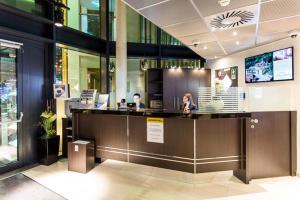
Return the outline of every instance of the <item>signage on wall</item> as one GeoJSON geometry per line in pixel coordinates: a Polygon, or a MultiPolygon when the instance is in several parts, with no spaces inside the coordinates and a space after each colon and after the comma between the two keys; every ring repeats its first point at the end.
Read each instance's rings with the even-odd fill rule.
{"type": "Polygon", "coordinates": [[[234,80],[237,78],[237,67],[233,67],[231,68],[230,69],[231,75],[231,79],[234,80]]]}
{"type": "Polygon", "coordinates": [[[229,83],[230,81],[230,87],[238,87],[238,67],[236,66],[228,68],[227,68],[216,70],[216,82],[227,85],[229,84],[225,84],[226,82],[229,83]]]}
{"type": "Polygon", "coordinates": [[[147,118],[147,142],[160,143],[164,143],[164,119],[162,118],[147,118]]]}
{"type": "Polygon", "coordinates": [[[69,85],[67,84],[53,84],[54,97],[55,99],[60,98],[69,98],[69,85]]]}

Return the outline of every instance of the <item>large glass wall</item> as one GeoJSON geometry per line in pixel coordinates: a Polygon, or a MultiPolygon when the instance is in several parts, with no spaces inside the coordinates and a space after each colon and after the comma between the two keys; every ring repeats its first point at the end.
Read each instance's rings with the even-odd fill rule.
{"type": "Polygon", "coordinates": [[[109,15],[108,13],[109,17],[109,40],[112,41],[116,41],[116,25],[115,8],[115,0],[109,0],[109,15]]]}
{"type": "Polygon", "coordinates": [[[105,68],[105,59],[96,54],[89,52],[85,52],[69,47],[58,45],[56,49],[56,63],[55,67],[56,75],[56,83],[68,83],[70,87],[70,95],[72,98],[76,98],[80,97],[80,92],[84,89],[97,89],[98,92],[103,92],[106,88],[105,83],[102,79],[106,80],[105,78],[106,76],[104,71],[104,73],[100,70],[105,68]]]}
{"type": "MultiPolygon", "coordinates": [[[[65,18],[64,25],[69,27],[100,38],[101,32],[101,16],[100,12],[101,8],[101,0],[61,0],[63,4],[67,5],[71,10],[65,10],[65,18]]],[[[127,5],[127,38],[128,42],[138,43],[155,44],[157,43],[157,32],[158,27],[129,7],[127,5]]],[[[1,3],[26,11],[37,15],[46,17],[45,4],[47,3],[40,0],[0,0],[0,4],[1,3]]],[[[115,5],[115,0],[109,0],[109,36],[111,41],[115,41],[116,37],[116,28],[115,5]]],[[[161,44],[166,45],[181,45],[183,44],[167,33],[161,30],[161,44]]]]}
{"type": "Polygon", "coordinates": [[[155,25],[145,18],[129,7],[127,5],[127,38],[128,42],[141,43],[152,44],[156,44],[157,42],[157,28],[155,25]]]}
{"type": "Polygon", "coordinates": [[[161,33],[161,44],[164,45],[176,45],[181,46],[182,44],[181,42],[172,36],[162,30],[161,33]]]}
{"type": "MultiPolygon", "coordinates": [[[[140,93],[143,102],[147,102],[146,80],[146,75],[147,69],[153,68],[157,68],[157,61],[153,59],[135,58],[128,58],[127,61],[127,94],[126,98],[128,102],[133,102],[133,94],[136,93],[140,93]]],[[[115,107],[116,103],[115,98],[116,93],[115,72],[115,58],[110,58],[110,105],[115,107]]]]}
{"type": "Polygon", "coordinates": [[[100,0],[63,0],[63,3],[66,5],[71,9],[67,11],[65,18],[65,25],[69,27],[83,32],[100,38],[100,0]]]}
{"type": "MultiPolygon", "coordinates": [[[[131,8],[127,6],[127,41],[130,42],[137,43],[156,44],[157,42],[157,26],[156,26],[148,20],[139,14],[131,8]]],[[[115,41],[116,30],[116,26],[115,5],[115,0],[109,0],[110,4],[109,5],[109,11],[110,35],[110,39],[111,41],[115,41]]]]}
{"type": "Polygon", "coordinates": [[[17,68],[17,49],[5,46],[0,46],[0,123],[0,167],[2,167],[18,160],[18,123],[9,123],[16,120],[17,120],[18,112],[18,97],[17,68]]]}
{"type": "Polygon", "coordinates": [[[0,3],[25,11],[39,16],[46,17],[45,7],[43,5],[43,0],[0,0],[0,3]]]}

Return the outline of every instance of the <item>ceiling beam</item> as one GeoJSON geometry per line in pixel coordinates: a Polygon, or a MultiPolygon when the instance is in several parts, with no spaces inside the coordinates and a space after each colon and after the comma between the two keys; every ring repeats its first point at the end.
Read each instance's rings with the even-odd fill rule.
{"type": "Polygon", "coordinates": [[[256,25],[255,40],[255,46],[257,46],[258,42],[259,27],[260,19],[261,5],[261,0],[258,0],[257,11],[257,18],[256,25]]]}

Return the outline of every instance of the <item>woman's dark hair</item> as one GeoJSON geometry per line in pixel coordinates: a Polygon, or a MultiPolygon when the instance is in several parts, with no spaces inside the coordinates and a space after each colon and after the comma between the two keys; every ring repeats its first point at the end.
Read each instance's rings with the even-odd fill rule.
{"type": "Polygon", "coordinates": [[[132,96],[138,96],[140,99],[141,95],[138,93],[136,93],[132,96]]]}

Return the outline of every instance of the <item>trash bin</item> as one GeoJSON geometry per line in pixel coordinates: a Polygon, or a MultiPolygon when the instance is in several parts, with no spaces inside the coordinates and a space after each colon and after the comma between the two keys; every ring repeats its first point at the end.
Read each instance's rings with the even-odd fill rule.
{"type": "Polygon", "coordinates": [[[82,173],[86,173],[95,167],[95,152],[94,141],[90,141],[78,140],[77,141],[71,142],[68,143],[68,170],[82,173]]]}

